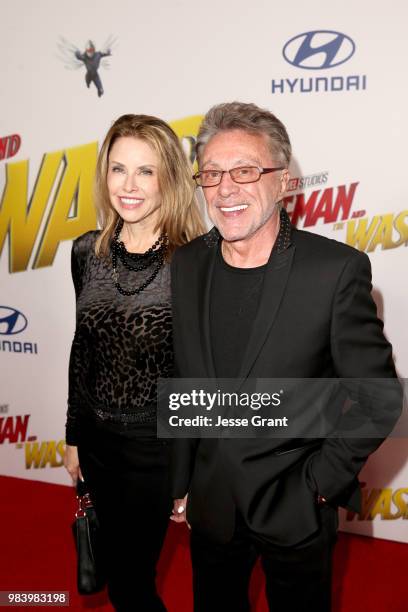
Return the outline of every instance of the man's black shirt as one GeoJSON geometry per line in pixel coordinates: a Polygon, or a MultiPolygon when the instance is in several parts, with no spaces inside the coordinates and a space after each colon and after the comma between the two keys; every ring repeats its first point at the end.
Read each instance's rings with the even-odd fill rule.
{"type": "Polygon", "coordinates": [[[213,357],[217,378],[233,378],[238,376],[240,368],[251,332],[253,323],[257,312],[266,265],[254,268],[239,268],[231,266],[225,262],[222,255],[220,242],[218,249],[211,288],[210,314],[211,328],[211,343],[213,350],[213,357]]]}

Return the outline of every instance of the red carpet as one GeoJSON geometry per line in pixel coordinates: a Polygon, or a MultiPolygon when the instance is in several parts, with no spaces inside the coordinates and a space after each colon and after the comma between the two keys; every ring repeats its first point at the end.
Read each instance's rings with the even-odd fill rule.
{"type": "MultiPolygon", "coordinates": [[[[75,585],[75,551],[70,529],[75,509],[74,490],[67,487],[0,476],[1,504],[0,515],[1,527],[0,590],[58,590],[70,592],[70,608],[74,610],[105,611],[112,610],[104,593],[96,596],[84,597],[77,595],[75,585]]],[[[336,551],[333,592],[334,596],[334,612],[408,612],[408,545],[364,537],[340,534],[336,551]]],[[[188,535],[185,527],[171,524],[160,563],[160,589],[169,612],[188,612],[192,611],[191,572],[188,550],[188,535]]],[[[261,571],[257,568],[253,577],[251,592],[255,612],[266,612],[261,571]]]]}

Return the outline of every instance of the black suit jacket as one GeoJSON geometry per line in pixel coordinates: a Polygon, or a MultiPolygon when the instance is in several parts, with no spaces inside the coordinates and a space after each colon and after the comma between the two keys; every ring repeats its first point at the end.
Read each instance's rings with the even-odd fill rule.
{"type": "MultiPolygon", "coordinates": [[[[355,249],[317,235],[294,229],[283,211],[280,233],[267,265],[260,303],[240,372],[241,378],[318,378],[347,377],[396,378],[390,345],[384,337],[371,294],[371,269],[368,257],[355,249]]],[[[317,491],[333,504],[359,509],[360,493],[356,477],[369,455],[381,443],[381,439],[367,439],[283,440],[257,439],[185,439],[175,441],[173,463],[173,497],[180,498],[189,493],[187,516],[192,527],[218,541],[227,541],[233,534],[236,508],[241,512],[250,528],[276,544],[292,546],[318,529],[318,515],[315,500],[317,491]]],[[[211,283],[217,248],[217,231],[213,230],[176,251],[172,264],[172,284],[175,358],[179,377],[187,378],[215,378],[210,338],[210,313],[211,283]]],[[[391,431],[402,407],[397,393],[394,402],[377,407],[385,413],[379,415],[391,431]]]]}

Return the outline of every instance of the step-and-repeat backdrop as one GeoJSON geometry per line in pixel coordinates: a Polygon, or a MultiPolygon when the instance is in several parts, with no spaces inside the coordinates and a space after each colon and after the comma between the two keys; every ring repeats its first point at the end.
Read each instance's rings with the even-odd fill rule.
{"type": "MultiPolygon", "coordinates": [[[[69,485],[63,466],[68,357],[74,330],[74,293],[70,276],[70,252],[72,239],[97,225],[92,199],[92,182],[99,145],[113,120],[124,113],[146,113],[162,117],[173,125],[190,154],[202,115],[215,103],[234,100],[254,102],[273,111],[287,126],[293,145],[292,177],[285,202],[294,223],[301,228],[345,242],[369,254],[373,269],[374,296],[394,351],[399,375],[408,377],[407,286],[408,203],[407,199],[408,83],[406,76],[408,6],[404,0],[388,3],[366,0],[352,3],[319,1],[278,3],[241,0],[223,3],[216,0],[136,3],[130,0],[65,2],[16,0],[2,4],[0,152],[0,474],[69,485]]],[[[363,508],[360,515],[342,513],[342,529],[408,542],[408,487],[407,440],[391,439],[372,457],[363,472],[363,508]]]]}

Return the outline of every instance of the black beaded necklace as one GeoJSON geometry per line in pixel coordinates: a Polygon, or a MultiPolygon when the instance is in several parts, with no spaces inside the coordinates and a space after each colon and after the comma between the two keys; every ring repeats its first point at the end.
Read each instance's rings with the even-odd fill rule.
{"type": "Polygon", "coordinates": [[[111,253],[114,285],[119,293],[125,296],[132,296],[140,293],[155,279],[164,262],[168,246],[168,238],[166,234],[162,234],[146,252],[141,254],[137,253],[129,253],[124,244],[119,238],[120,233],[123,227],[124,220],[120,219],[115,230],[111,248],[111,253]],[[136,272],[146,270],[151,266],[155,266],[151,274],[140,286],[133,290],[126,290],[122,288],[119,282],[119,278],[117,266],[118,258],[124,267],[130,271],[136,272]]]}

